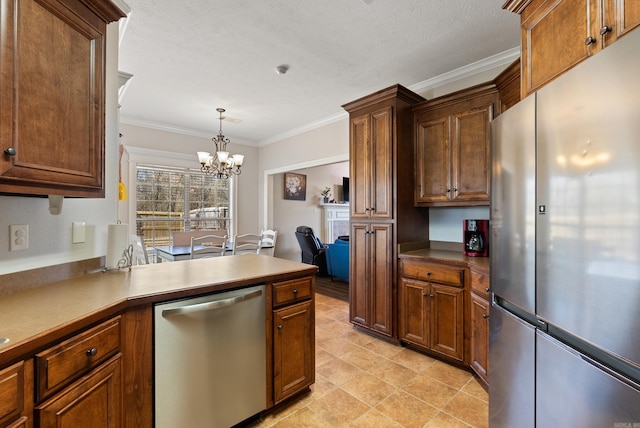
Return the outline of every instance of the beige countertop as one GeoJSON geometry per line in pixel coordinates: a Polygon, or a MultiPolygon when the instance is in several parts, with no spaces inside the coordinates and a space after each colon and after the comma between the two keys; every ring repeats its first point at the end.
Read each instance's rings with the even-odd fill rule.
{"type": "Polygon", "coordinates": [[[130,270],[92,273],[74,278],[0,296],[0,338],[7,337],[10,341],[0,345],[0,364],[22,353],[27,352],[34,342],[45,342],[49,335],[54,336],[54,332],[84,321],[109,316],[131,306],[166,301],[198,294],[208,293],[291,277],[315,274],[315,266],[262,255],[249,254],[166,263],[135,266],[130,270]]]}

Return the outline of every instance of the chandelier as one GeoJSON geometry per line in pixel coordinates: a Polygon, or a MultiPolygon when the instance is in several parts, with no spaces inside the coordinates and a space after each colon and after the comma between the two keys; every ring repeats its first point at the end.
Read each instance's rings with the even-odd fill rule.
{"type": "Polygon", "coordinates": [[[215,153],[213,156],[208,152],[197,152],[199,161],[201,165],[201,171],[207,174],[215,176],[216,178],[227,179],[232,175],[239,175],[241,172],[241,166],[245,156],[240,154],[229,155],[227,148],[227,144],[231,141],[225,137],[222,131],[222,120],[225,118],[221,115],[226,111],[222,108],[217,108],[219,115],[220,127],[218,135],[212,138],[215,146],[215,153]]]}

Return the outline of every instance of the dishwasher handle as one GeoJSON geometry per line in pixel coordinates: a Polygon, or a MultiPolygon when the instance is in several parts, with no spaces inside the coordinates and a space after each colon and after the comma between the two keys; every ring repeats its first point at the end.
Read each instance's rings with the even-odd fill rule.
{"type": "Polygon", "coordinates": [[[262,290],[257,290],[257,291],[225,299],[196,304],[175,308],[162,310],[162,316],[166,318],[173,315],[180,315],[218,309],[229,306],[259,297],[263,294],[262,290]]]}

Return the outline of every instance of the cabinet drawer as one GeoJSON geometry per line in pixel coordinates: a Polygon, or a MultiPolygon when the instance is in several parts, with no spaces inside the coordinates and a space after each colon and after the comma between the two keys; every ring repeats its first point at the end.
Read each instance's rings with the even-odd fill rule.
{"type": "Polygon", "coordinates": [[[487,298],[489,297],[490,279],[490,274],[488,270],[480,269],[471,269],[470,276],[471,287],[472,291],[481,296],[487,298]]]}
{"type": "Polygon", "coordinates": [[[18,418],[22,413],[25,406],[24,399],[25,383],[24,366],[24,362],[21,361],[0,371],[0,426],[5,426],[5,424],[18,418]]]}
{"type": "Polygon", "coordinates": [[[306,278],[297,279],[280,282],[273,283],[273,305],[277,306],[288,303],[300,301],[310,298],[313,278],[308,277],[306,278]]]}
{"type": "Polygon", "coordinates": [[[121,333],[120,318],[119,316],[81,333],[55,346],[36,355],[37,378],[36,387],[36,398],[38,402],[97,366],[119,351],[121,333]]]}
{"type": "Polygon", "coordinates": [[[464,287],[464,268],[459,268],[432,263],[403,259],[401,264],[402,268],[401,276],[413,278],[431,282],[435,282],[455,286],[464,287]]]}

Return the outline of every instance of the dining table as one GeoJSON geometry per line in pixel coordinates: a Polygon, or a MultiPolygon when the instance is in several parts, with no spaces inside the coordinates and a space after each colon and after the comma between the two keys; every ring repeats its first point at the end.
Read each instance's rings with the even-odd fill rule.
{"type": "MultiPolygon", "coordinates": [[[[173,262],[174,261],[189,260],[191,257],[191,245],[180,245],[176,246],[172,245],[166,246],[158,246],[154,247],[156,256],[156,262],[159,263],[164,260],[173,262]]],[[[233,243],[226,243],[226,255],[233,251],[233,243]]],[[[207,246],[201,245],[197,245],[193,248],[198,249],[204,248],[207,246]]],[[[211,253],[208,257],[218,257],[219,255],[211,253]]],[[[271,248],[271,246],[264,246],[261,248],[266,249],[271,248]]]]}

